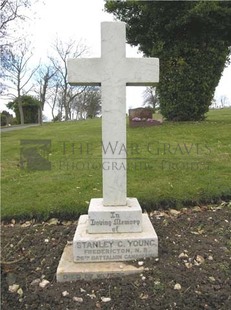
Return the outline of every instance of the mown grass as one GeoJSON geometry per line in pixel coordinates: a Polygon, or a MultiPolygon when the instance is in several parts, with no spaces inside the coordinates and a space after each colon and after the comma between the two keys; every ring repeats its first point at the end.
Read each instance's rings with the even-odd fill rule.
{"type": "MultiPolygon", "coordinates": [[[[86,121],[44,124],[43,126],[2,133],[2,218],[45,218],[53,216],[75,217],[87,211],[88,205],[91,198],[102,197],[101,146],[101,119],[95,119],[86,121]],[[29,171],[20,167],[20,140],[34,140],[46,139],[51,140],[51,151],[47,155],[51,165],[51,170],[43,171],[29,171]]],[[[164,206],[179,207],[185,205],[209,202],[231,197],[231,109],[210,110],[205,122],[175,123],[165,122],[162,126],[143,128],[127,128],[128,180],[128,196],[137,197],[143,208],[149,210],[164,206]]]]}

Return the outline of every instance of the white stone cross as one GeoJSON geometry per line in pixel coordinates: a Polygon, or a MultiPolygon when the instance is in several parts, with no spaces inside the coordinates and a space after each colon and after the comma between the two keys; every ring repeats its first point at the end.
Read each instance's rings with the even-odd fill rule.
{"type": "Polygon", "coordinates": [[[68,68],[68,79],[70,84],[75,85],[93,85],[101,86],[102,110],[102,143],[103,187],[103,206],[125,206],[127,199],[126,160],[126,86],[150,86],[159,81],[159,59],[155,58],[126,58],[126,34],[125,23],[119,22],[103,22],[101,25],[101,58],[73,59],[69,59],[67,64],[68,68]]]}

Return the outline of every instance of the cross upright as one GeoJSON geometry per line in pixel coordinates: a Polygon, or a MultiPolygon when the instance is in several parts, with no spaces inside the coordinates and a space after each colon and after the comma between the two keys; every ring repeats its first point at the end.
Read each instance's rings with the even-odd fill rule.
{"type": "Polygon", "coordinates": [[[101,86],[102,112],[102,156],[103,178],[103,206],[125,206],[127,198],[126,157],[126,86],[150,86],[159,81],[159,58],[126,58],[126,24],[121,22],[101,22],[101,58],[69,59],[67,64],[68,70],[68,80],[71,85],[84,85],[101,86]]]}

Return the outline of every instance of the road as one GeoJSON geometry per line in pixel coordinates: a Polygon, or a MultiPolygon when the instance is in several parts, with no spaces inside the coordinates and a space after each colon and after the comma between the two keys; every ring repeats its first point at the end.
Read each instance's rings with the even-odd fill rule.
{"type": "Polygon", "coordinates": [[[16,125],[7,127],[3,127],[1,128],[1,132],[9,132],[15,130],[19,130],[31,127],[38,126],[41,124],[26,124],[24,125],[16,125]]]}

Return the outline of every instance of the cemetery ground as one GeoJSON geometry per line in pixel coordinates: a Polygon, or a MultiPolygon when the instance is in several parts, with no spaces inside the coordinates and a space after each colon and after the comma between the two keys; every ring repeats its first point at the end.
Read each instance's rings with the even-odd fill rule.
{"type": "Polygon", "coordinates": [[[2,280],[2,309],[46,309],[69,310],[80,309],[84,310],[101,309],[112,309],[116,310],[125,309],[179,309],[183,310],[212,309],[229,310],[231,299],[231,203],[224,202],[214,205],[203,205],[190,208],[184,208],[179,211],[174,209],[154,211],[150,213],[150,217],[159,237],[159,257],[131,262],[140,269],[139,274],[109,279],[101,279],[62,283],[57,283],[55,277],[57,266],[64,247],[67,242],[71,242],[78,222],[52,218],[45,222],[39,222],[35,220],[25,221],[12,221],[2,223],[2,268],[1,272],[2,280]]]}
{"type": "MultiPolygon", "coordinates": [[[[206,122],[174,123],[165,122],[162,126],[145,128],[128,128],[127,134],[128,174],[128,196],[137,197],[144,211],[148,212],[159,238],[159,258],[141,260],[132,262],[141,270],[138,274],[114,279],[102,279],[69,283],[56,283],[55,275],[59,260],[66,243],[72,241],[79,215],[87,212],[90,198],[102,197],[101,178],[101,119],[53,124],[2,133],[2,209],[1,238],[2,243],[1,264],[2,288],[2,309],[191,309],[229,309],[231,300],[230,287],[230,269],[231,255],[230,224],[231,218],[230,155],[231,108],[217,111],[210,111],[206,122]],[[41,159],[44,169],[40,171],[33,168],[35,163],[30,155],[35,154],[35,159],[41,159]]],[[[112,145],[103,147],[113,147],[116,152],[122,152],[112,145]]]]}

